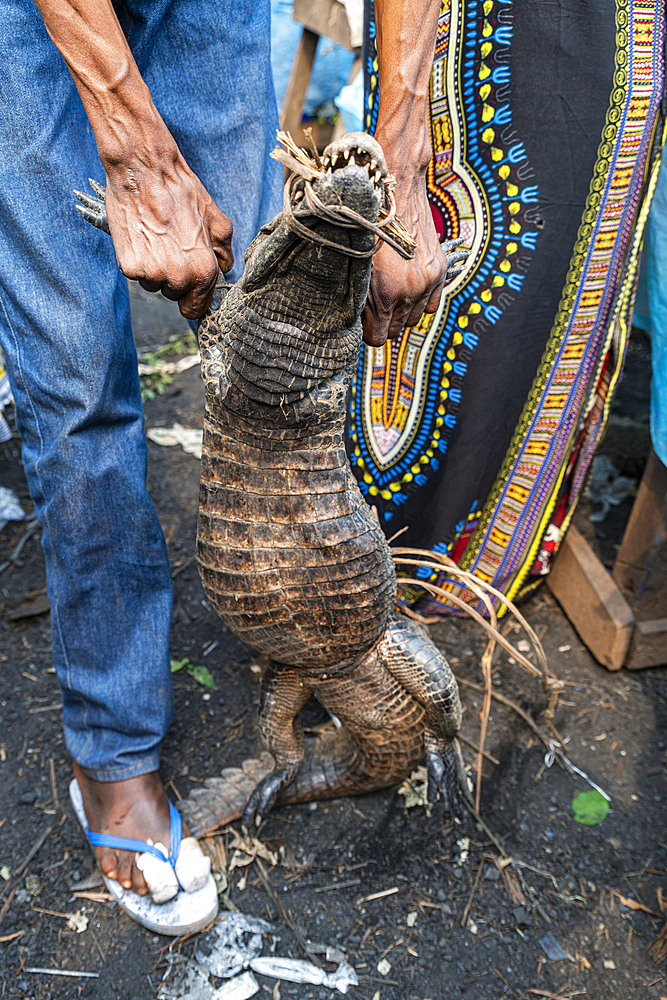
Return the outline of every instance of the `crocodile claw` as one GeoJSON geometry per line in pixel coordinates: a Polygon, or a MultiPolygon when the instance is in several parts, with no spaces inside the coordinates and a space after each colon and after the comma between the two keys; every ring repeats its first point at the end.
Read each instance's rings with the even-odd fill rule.
{"type": "Polygon", "coordinates": [[[245,807],[242,817],[242,828],[245,834],[254,826],[258,828],[272,808],[278,795],[293,779],[295,775],[293,768],[282,768],[275,771],[260,781],[251,794],[245,807]]]}
{"type": "Polygon", "coordinates": [[[455,252],[465,241],[463,236],[455,239],[443,241],[441,246],[446,258],[447,265],[446,280],[450,279],[461,273],[466,265],[461,263],[466,261],[470,251],[466,249],[455,252]]]}
{"type": "Polygon", "coordinates": [[[442,795],[445,813],[454,817],[461,817],[464,813],[463,798],[470,799],[466,774],[457,740],[453,740],[447,749],[442,753],[432,748],[428,748],[426,761],[428,778],[427,791],[427,799],[429,803],[434,803],[442,795]]]}
{"type": "Polygon", "coordinates": [[[106,212],[105,199],[105,191],[104,187],[94,180],[89,178],[89,182],[95,194],[91,195],[75,190],[74,193],[80,203],[75,208],[80,212],[84,219],[96,227],[110,235],[110,231],[106,212]]]}

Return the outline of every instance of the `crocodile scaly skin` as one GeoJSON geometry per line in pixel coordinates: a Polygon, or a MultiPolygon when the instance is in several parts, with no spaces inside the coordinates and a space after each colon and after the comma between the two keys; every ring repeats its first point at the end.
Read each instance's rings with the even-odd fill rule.
{"type": "MultiPolygon", "coordinates": [[[[444,658],[422,628],[394,613],[397,578],[384,534],[349,470],[343,439],[347,396],[361,346],[361,315],[370,281],[371,257],[347,257],[329,246],[304,241],[281,215],[250,245],[242,280],[219,295],[199,328],[206,397],[198,540],[198,563],[207,598],[233,633],[272,659],[261,686],[260,729],[276,768],[265,758],[213,780],[180,806],[195,836],[238,816],[244,809],[244,822],[259,821],[273,804],[360,793],[400,783],[427,754],[432,798],[439,788],[450,807],[457,807],[458,786],[464,781],[457,741],[461,710],[456,683],[444,658]],[[313,692],[343,726],[305,755],[298,713],[313,692]]],[[[311,182],[319,200],[327,205],[346,205],[372,222],[377,221],[386,170],[381,149],[370,137],[352,133],[324,152],[329,172],[311,182]]],[[[362,252],[373,248],[374,234],[315,218],[306,204],[301,179],[291,190],[295,217],[326,239],[362,252]]]]}

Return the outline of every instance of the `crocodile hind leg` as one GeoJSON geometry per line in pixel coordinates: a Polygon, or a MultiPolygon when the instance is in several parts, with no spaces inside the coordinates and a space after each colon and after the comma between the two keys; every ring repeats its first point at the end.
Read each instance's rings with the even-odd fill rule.
{"type": "Polygon", "coordinates": [[[242,824],[247,830],[253,822],[258,827],[274,804],[280,792],[292,782],[300,770],[304,754],[304,738],[298,714],[311,697],[312,691],[304,682],[301,674],[295,668],[272,661],[263,677],[259,714],[259,726],[264,744],[275,759],[276,765],[274,771],[259,782],[251,793],[243,813],[242,824]]]}
{"type": "Polygon", "coordinates": [[[428,802],[434,802],[441,793],[446,812],[460,815],[463,811],[460,793],[469,798],[467,779],[457,738],[461,723],[462,711],[456,681],[445,658],[432,641],[423,627],[398,616],[392,616],[377,651],[385,668],[425,710],[424,742],[426,753],[428,780],[428,802]]]}

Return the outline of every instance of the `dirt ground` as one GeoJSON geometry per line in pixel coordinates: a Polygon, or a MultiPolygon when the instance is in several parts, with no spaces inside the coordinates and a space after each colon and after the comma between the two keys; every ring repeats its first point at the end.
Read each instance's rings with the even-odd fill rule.
{"type": "MultiPolygon", "coordinates": [[[[587,781],[557,764],[545,767],[545,747],[515,712],[493,702],[480,809],[496,843],[472,822],[452,827],[436,806],[431,817],[392,790],[361,798],[276,811],[261,830],[261,839],[280,854],[283,864],[265,864],[273,891],[266,890],[255,864],[226,873],[229,882],[221,903],[276,924],[277,954],[304,957],[280,906],[305,939],[337,947],[357,970],[361,984],[347,994],[365,1000],[495,1000],[500,997],[617,1000],[667,998],[667,975],[646,950],[665,922],[661,914],[667,898],[666,852],[667,675],[663,669],[610,674],[592,660],[545,587],[523,609],[544,644],[551,671],[566,683],[553,718],[572,762],[612,797],[608,816],[592,828],[574,821],[571,802],[587,781]],[[499,847],[513,862],[501,872],[499,847]]],[[[144,931],[104,898],[89,849],[70,809],[67,790],[71,770],[60,730],[59,693],[51,662],[48,613],[39,530],[26,521],[11,523],[0,533],[0,567],[28,534],[19,559],[0,574],[0,938],[1,1000],[6,997],[154,1000],[164,973],[168,949],[191,955],[197,939],[176,942],[144,931]],[[39,969],[96,973],[98,978],[30,972],[39,969]],[[67,918],[78,912],[80,932],[67,918]]],[[[209,669],[217,690],[203,686],[183,669],[174,674],[176,713],[164,747],[162,772],[173,798],[185,797],[206,778],[258,752],[256,671],[251,650],[228,634],[204,599],[194,560],[199,462],[180,448],[150,444],[149,486],[168,541],[175,587],[171,656],[209,669]]],[[[641,374],[625,381],[625,413],[617,409],[606,445],[619,459],[619,470],[637,476],[647,447],[646,397],[647,345],[641,340],[632,345],[630,360],[641,374]]],[[[193,367],[146,404],[147,426],[201,427],[203,393],[197,369],[193,367]]],[[[432,631],[460,679],[479,684],[483,637],[474,623],[445,620],[432,631]]],[[[496,661],[493,689],[514,700],[543,729],[546,701],[540,686],[503,653],[496,661]]],[[[183,324],[166,301],[133,293],[137,343],[147,348],[161,344],[183,324]]],[[[15,490],[29,518],[32,512],[16,437],[0,449],[0,483],[15,490]]],[[[324,987],[289,984],[259,976],[260,996],[318,998],[339,995],[324,987]]],[[[629,502],[597,526],[597,543],[610,561],[629,502]]],[[[481,696],[462,686],[465,737],[478,741],[481,696]]],[[[230,858],[230,831],[207,841],[216,862],[230,858]]],[[[583,502],[577,519],[591,537],[596,535],[583,502]]],[[[313,707],[306,709],[309,728],[322,721],[313,707]]]]}

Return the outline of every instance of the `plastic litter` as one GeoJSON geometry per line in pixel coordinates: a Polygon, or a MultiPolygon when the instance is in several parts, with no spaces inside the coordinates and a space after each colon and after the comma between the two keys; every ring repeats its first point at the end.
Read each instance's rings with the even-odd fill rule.
{"type": "Polygon", "coordinates": [[[327,944],[313,942],[309,940],[306,943],[306,949],[309,954],[323,954],[327,961],[339,963],[345,960],[345,955],[337,948],[327,944]]]}
{"type": "Polygon", "coordinates": [[[0,349],[0,444],[10,440],[12,436],[12,432],[3,415],[4,408],[13,402],[12,394],[11,392],[3,354],[0,349]]]}
{"type": "Polygon", "coordinates": [[[207,967],[217,978],[232,978],[250,965],[251,960],[259,956],[262,950],[262,934],[276,930],[273,925],[264,920],[237,913],[226,913],[221,916],[212,929],[200,938],[196,949],[195,956],[198,962],[207,967]]]}
{"type": "Polygon", "coordinates": [[[17,496],[13,490],[5,487],[0,487],[0,530],[2,530],[9,521],[20,521],[24,519],[25,513],[21,507],[17,496]]]}
{"type": "Polygon", "coordinates": [[[607,515],[611,507],[618,505],[623,502],[636,486],[636,480],[625,476],[620,476],[613,462],[608,456],[601,455],[594,458],[591,467],[591,477],[585,494],[591,501],[601,504],[601,509],[589,515],[589,521],[596,523],[601,522],[607,515]]]}
{"type": "Polygon", "coordinates": [[[176,422],[171,428],[159,427],[147,428],[146,435],[148,439],[161,446],[171,446],[180,445],[185,452],[201,460],[202,452],[202,440],[203,432],[199,429],[185,427],[176,422]]]}
{"type": "MultiPolygon", "coordinates": [[[[581,777],[608,802],[611,802],[611,797],[582,770],[575,765],[566,755],[560,743],[551,739],[549,741],[549,749],[544,759],[545,766],[548,768],[552,766],[557,755],[560,757],[567,768],[572,773],[576,773],[581,777]]],[[[564,744],[569,741],[569,736],[564,740],[564,744]]]]}
{"type": "Polygon", "coordinates": [[[346,131],[363,131],[364,93],[363,74],[360,70],[352,82],[342,88],[335,99],[336,106],[340,112],[346,131]]]}
{"type": "Polygon", "coordinates": [[[549,959],[553,961],[558,961],[565,960],[569,958],[568,954],[564,951],[560,944],[551,932],[539,940],[540,945],[549,959]]]}
{"type": "Polygon", "coordinates": [[[225,983],[217,989],[210,985],[210,974],[208,969],[189,959],[170,954],[167,958],[171,965],[178,965],[175,975],[169,967],[157,995],[157,1000],[218,1000],[248,1000],[258,992],[260,987],[251,972],[245,972],[225,983]]]}
{"type": "MultiPolygon", "coordinates": [[[[227,913],[222,915],[211,930],[201,937],[195,951],[196,967],[212,973],[215,977],[233,980],[246,967],[259,974],[290,982],[322,985],[346,993],[350,985],[358,985],[357,972],[343,959],[334,972],[329,973],[304,960],[276,957],[259,958],[263,946],[262,934],[275,931],[274,926],[264,920],[237,913],[227,913]]],[[[172,996],[182,996],[187,1000],[218,1000],[219,993],[192,994],[161,994],[159,1000],[172,996]]]]}
{"type": "Polygon", "coordinates": [[[334,972],[329,973],[304,960],[275,957],[268,958],[255,958],[250,963],[250,967],[259,974],[290,982],[315,984],[337,989],[341,994],[346,994],[349,986],[359,984],[357,973],[346,961],[342,961],[334,972]]]}

